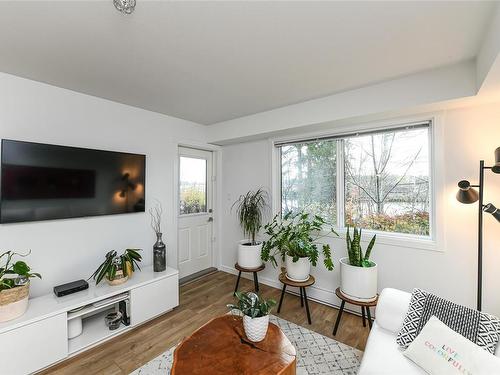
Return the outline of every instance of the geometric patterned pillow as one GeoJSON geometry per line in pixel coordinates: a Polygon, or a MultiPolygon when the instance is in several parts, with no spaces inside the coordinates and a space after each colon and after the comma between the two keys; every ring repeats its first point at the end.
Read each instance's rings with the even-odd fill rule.
{"type": "Polygon", "coordinates": [[[409,309],[402,327],[397,336],[396,341],[405,350],[420,332],[431,316],[435,316],[450,328],[491,353],[494,354],[497,345],[500,337],[500,319],[494,316],[460,305],[454,303],[417,288],[413,290],[409,309]]]}

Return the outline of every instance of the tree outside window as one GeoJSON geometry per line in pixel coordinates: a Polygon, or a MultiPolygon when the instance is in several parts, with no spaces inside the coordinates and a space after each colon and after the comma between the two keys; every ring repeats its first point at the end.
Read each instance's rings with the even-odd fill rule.
{"type": "Polygon", "coordinates": [[[336,225],[338,206],[343,207],[342,225],[355,225],[366,229],[426,236],[430,235],[430,197],[429,126],[410,129],[403,129],[342,138],[290,144],[281,146],[281,182],[282,212],[302,210],[321,216],[336,225]],[[343,188],[344,194],[337,203],[337,174],[343,176],[343,188]],[[339,149],[344,163],[338,163],[337,155],[339,149]]]}
{"type": "Polygon", "coordinates": [[[430,199],[429,178],[428,128],[410,130],[379,133],[344,139],[345,181],[345,224],[350,225],[356,225],[368,229],[428,236],[430,231],[429,224],[430,199]]]}
{"type": "Polygon", "coordinates": [[[332,224],[336,223],[337,208],[336,195],[337,157],[337,141],[318,141],[320,142],[303,143],[283,146],[281,150],[282,186],[282,210],[284,214],[290,211],[304,210],[310,213],[318,214],[332,224]]]}

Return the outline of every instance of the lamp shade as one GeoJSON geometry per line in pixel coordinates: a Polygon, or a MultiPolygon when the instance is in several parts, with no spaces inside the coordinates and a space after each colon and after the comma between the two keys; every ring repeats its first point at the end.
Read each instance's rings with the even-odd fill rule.
{"type": "Polygon", "coordinates": [[[456,195],[456,199],[460,202],[466,204],[470,204],[476,202],[479,198],[479,194],[475,189],[470,186],[470,182],[466,180],[461,180],[458,184],[459,189],[456,195]]]}
{"type": "Polygon", "coordinates": [[[500,174],[500,147],[498,147],[495,151],[495,163],[493,167],[491,169],[494,173],[499,174],[500,174]]]}
{"type": "Polygon", "coordinates": [[[493,215],[498,222],[500,222],[500,212],[493,204],[489,203],[488,204],[484,206],[483,211],[489,213],[493,215]]]}

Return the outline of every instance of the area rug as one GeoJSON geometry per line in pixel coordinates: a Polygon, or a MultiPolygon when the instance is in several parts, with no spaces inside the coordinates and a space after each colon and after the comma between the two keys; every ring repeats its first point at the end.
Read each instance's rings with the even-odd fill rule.
{"type": "MultiPolygon", "coordinates": [[[[349,375],[354,375],[357,373],[362,355],[361,351],[332,339],[275,316],[271,315],[270,321],[279,326],[297,350],[297,375],[317,375],[322,374],[349,375]]],[[[175,346],[154,359],[132,373],[132,375],[161,375],[169,374],[173,358],[175,346]]]]}

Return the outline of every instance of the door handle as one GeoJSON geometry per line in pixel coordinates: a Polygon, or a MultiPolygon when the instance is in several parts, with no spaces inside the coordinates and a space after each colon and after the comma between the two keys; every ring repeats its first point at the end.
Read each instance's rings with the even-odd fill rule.
{"type": "Polygon", "coordinates": [[[208,220],[208,222],[213,222],[213,217],[209,217],[208,220]]]}

